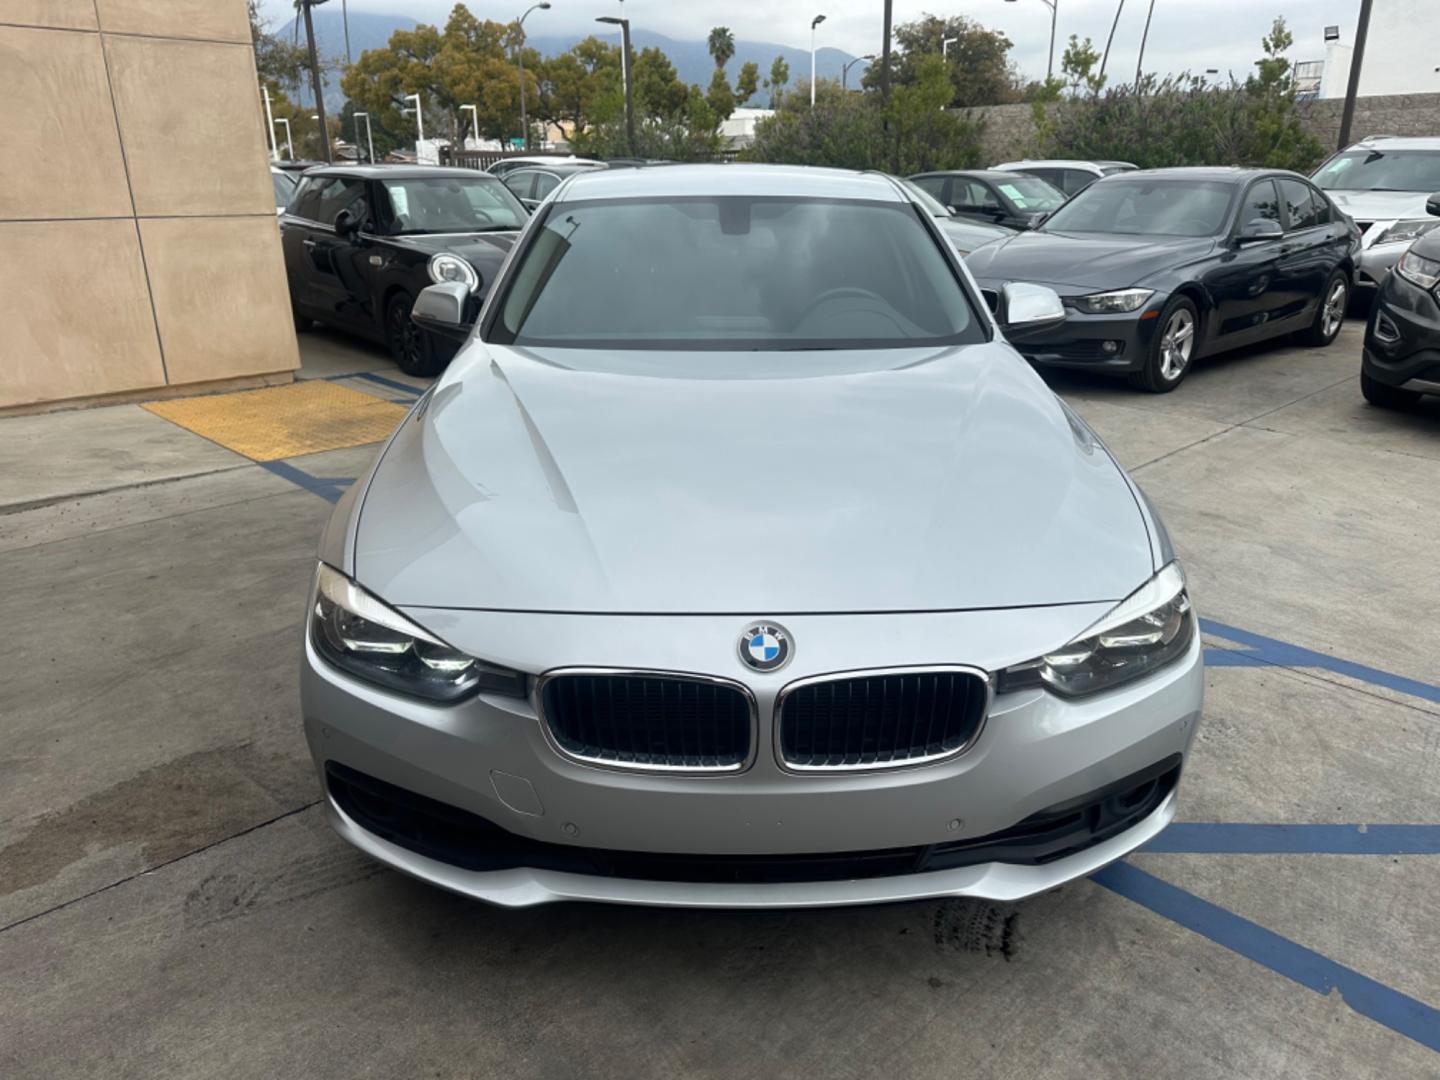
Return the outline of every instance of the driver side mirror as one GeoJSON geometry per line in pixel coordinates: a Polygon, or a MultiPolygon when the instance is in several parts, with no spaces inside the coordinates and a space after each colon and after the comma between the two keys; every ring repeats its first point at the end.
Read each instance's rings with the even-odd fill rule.
{"type": "Polygon", "coordinates": [[[334,223],[334,228],[337,235],[344,237],[348,237],[358,232],[361,225],[361,219],[348,209],[343,209],[336,216],[334,223]]]}
{"type": "Polygon", "coordinates": [[[1045,286],[1020,282],[1005,284],[1001,292],[997,318],[1004,331],[1032,329],[1051,326],[1065,320],[1066,312],[1060,297],[1053,289],[1045,286]]]}
{"type": "Polygon", "coordinates": [[[1429,215],[1440,216],[1440,191],[1430,195],[1426,202],[1426,210],[1429,215]]]}
{"type": "Polygon", "coordinates": [[[1283,230],[1278,222],[1270,219],[1257,218],[1250,221],[1243,226],[1237,239],[1241,246],[1280,239],[1283,235],[1283,230]]]}
{"type": "Polygon", "coordinates": [[[418,326],[450,339],[463,341],[468,337],[472,324],[465,318],[466,306],[471,294],[469,289],[463,282],[444,282],[423,288],[412,306],[411,318],[418,326]]]}

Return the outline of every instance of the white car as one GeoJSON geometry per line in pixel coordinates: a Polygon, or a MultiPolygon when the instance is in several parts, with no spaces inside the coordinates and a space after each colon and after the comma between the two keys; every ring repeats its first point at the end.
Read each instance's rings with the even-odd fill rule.
{"type": "Polygon", "coordinates": [[[566,156],[551,154],[547,155],[530,155],[507,157],[496,161],[490,165],[486,171],[497,177],[503,177],[509,172],[527,167],[564,165],[568,167],[580,166],[584,167],[603,168],[605,164],[597,160],[577,157],[573,155],[566,156]]]}

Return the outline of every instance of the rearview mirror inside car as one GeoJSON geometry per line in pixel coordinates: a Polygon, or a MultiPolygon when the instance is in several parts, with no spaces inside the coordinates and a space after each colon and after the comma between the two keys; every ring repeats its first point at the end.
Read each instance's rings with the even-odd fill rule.
{"type": "Polygon", "coordinates": [[[1007,330],[1033,328],[1052,324],[1065,320],[1066,314],[1063,303],[1057,293],[1049,287],[1029,283],[1015,282],[1004,285],[1001,294],[998,317],[1002,327],[1007,330]]]}
{"type": "Polygon", "coordinates": [[[465,340],[472,325],[465,318],[466,305],[470,295],[469,288],[462,282],[442,282],[422,289],[413,306],[411,314],[412,321],[422,328],[452,339],[465,340]]]}
{"type": "Polygon", "coordinates": [[[1247,244],[1263,242],[1282,238],[1283,230],[1278,222],[1270,219],[1257,218],[1248,222],[1242,227],[1238,239],[1241,244],[1247,244]]]}

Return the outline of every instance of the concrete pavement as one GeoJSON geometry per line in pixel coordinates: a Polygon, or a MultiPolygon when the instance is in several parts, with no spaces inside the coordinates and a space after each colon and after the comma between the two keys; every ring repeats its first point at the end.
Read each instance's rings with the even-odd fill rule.
{"type": "MultiPolygon", "coordinates": [[[[294,681],[304,593],[328,502],[285,472],[253,463],[134,407],[0,421],[0,573],[9,635],[0,663],[0,1077],[92,1076],[819,1077],[1406,1077],[1440,1076],[1440,854],[1234,854],[1222,829],[1188,853],[1137,853],[1132,877],[1081,882],[1016,906],[953,902],[828,912],[702,913],[571,905],[505,913],[446,895],[374,866],[328,833],[301,733],[294,681]]],[[[1183,822],[1440,825],[1440,702],[1413,689],[1440,684],[1440,576],[1436,576],[1440,408],[1391,415],[1364,406],[1357,386],[1360,326],[1351,323],[1331,350],[1270,347],[1203,364],[1177,393],[1156,398],[1079,376],[1054,379],[1162,508],[1209,620],[1361,665],[1345,674],[1308,662],[1210,668],[1206,718],[1182,792],[1183,822]]],[[[310,374],[372,373],[343,383],[401,401],[408,381],[371,351],[304,334],[310,374]]],[[[304,477],[356,476],[374,448],[341,449],[281,463],[304,477]]],[[[1210,632],[1211,646],[1242,654],[1251,647],[1210,632]]]]}

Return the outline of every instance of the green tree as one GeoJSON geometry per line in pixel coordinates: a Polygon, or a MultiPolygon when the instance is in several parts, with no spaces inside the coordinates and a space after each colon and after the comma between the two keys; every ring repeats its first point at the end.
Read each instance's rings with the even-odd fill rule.
{"type": "Polygon", "coordinates": [[[270,32],[270,24],[259,11],[258,0],[247,0],[251,33],[257,71],[260,79],[274,90],[279,89],[292,90],[298,85],[305,71],[307,52],[304,47],[281,40],[270,32]]]}
{"type": "Polygon", "coordinates": [[[777,55],[771,65],[769,78],[765,81],[764,86],[769,95],[771,109],[777,108],[790,76],[789,66],[783,55],[777,55]]]}
{"type": "Polygon", "coordinates": [[[735,53],[735,44],[732,32],[726,27],[714,27],[710,32],[707,39],[707,46],[717,68],[723,70],[735,53]]]}
{"type": "Polygon", "coordinates": [[[735,94],[735,100],[738,105],[742,105],[758,92],[759,73],[758,64],[751,60],[742,66],[736,81],[735,94]]]}
{"type": "Polygon", "coordinates": [[[1062,57],[1061,69],[1065,82],[1073,93],[1079,93],[1082,86],[1088,89],[1092,94],[1100,91],[1105,82],[1105,76],[1094,71],[1102,56],[1095,48],[1091,39],[1087,36],[1082,44],[1076,35],[1072,34],[1062,57]]]}
{"type": "MultiPolygon", "coordinates": [[[[925,14],[921,19],[896,26],[894,37],[897,49],[891,56],[891,87],[910,86],[920,79],[920,68],[930,56],[942,57],[953,91],[946,105],[959,108],[1007,103],[1022,100],[1025,94],[1018,70],[1008,57],[1013,44],[1003,33],[992,31],[966,16],[943,18],[925,14]],[[947,49],[944,44],[945,39],[954,39],[947,49]]],[[[882,68],[878,61],[867,68],[861,84],[868,89],[878,88],[882,68]]]]}
{"type": "Polygon", "coordinates": [[[635,58],[632,68],[632,89],[637,115],[657,118],[673,116],[684,109],[689,99],[690,87],[679,79],[673,64],[659,47],[647,47],[635,58]]]}
{"type": "Polygon", "coordinates": [[[705,99],[712,112],[722,120],[727,119],[734,111],[736,104],[734,95],[723,68],[717,67],[712,75],[710,83],[705,95],[705,99]]]}
{"type": "Polygon", "coordinates": [[[720,153],[719,120],[710,109],[698,88],[690,87],[684,106],[669,116],[643,116],[637,120],[633,152],[622,116],[614,116],[576,132],[572,144],[577,153],[603,159],[635,155],[643,158],[673,161],[714,161],[720,153]]]}

